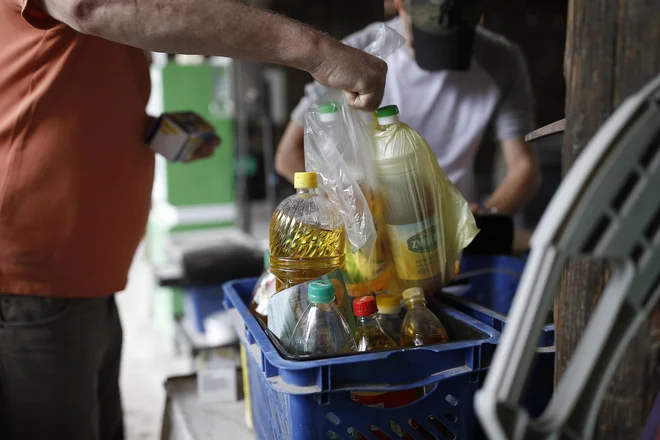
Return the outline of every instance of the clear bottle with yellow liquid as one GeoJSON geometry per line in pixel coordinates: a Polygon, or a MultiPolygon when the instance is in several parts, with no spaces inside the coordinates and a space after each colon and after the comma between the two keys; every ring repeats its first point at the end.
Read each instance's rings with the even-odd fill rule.
{"type": "MultiPolygon", "coordinates": [[[[393,349],[398,348],[398,344],[383,330],[377,318],[378,310],[375,297],[369,295],[353,300],[353,308],[357,321],[357,326],[355,337],[358,352],[368,352],[374,350],[393,349]]],[[[423,391],[420,387],[411,389],[389,392],[351,392],[351,397],[353,401],[365,406],[381,408],[395,408],[411,404],[423,396],[423,391]]]]}
{"type": "Polygon", "coordinates": [[[407,311],[401,329],[401,347],[413,347],[425,345],[431,345],[450,342],[449,336],[445,328],[439,319],[426,306],[426,301],[423,290],[419,288],[409,288],[403,292],[403,298],[407,311]]]}
{"type": "Polygon", "coordinates": [[[345,257],[345,232],[341,216],[328,200],[317,194],[317,173],[295,173],[294,183],[297,193],[283,201],[272,216],[269,235],[270,247],[270,271],[277,279],[277,292],[323,276],[344,265],[345,257]]]}

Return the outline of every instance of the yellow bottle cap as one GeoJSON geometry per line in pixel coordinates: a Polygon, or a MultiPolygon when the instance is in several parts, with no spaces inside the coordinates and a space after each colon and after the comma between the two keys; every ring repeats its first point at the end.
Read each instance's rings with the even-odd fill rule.
{"type": "Polygon", "coordinates": [[[424,292],[421,288],[417,287],[413,287],[405,290],[402,295],[405,302],[406,301],[413,299],[417,299],[419,298],[424,299],[424,292]]]}
{"type": "Polygon", "coordinates": [[[401,309],[400,298],[394,295],[388,294],[381,294],[376,296],[376,300],[379,313],[386,314],[398,314],[401,309]]]}
{"type": "Polygon", "coordinates": [[[294,174],[294,187],[297,189],[313,189],[317,188],[317,173],[313,172],[299,172],[294,174]]]}

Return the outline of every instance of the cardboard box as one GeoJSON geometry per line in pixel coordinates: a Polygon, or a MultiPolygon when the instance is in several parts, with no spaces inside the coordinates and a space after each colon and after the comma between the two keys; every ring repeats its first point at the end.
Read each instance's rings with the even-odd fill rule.
{"type": "Polygon", "coordinates": [[[211,139],[215,136],[215,129],[205,120],[194,112],[180,112],[178,113],[164,113],[158,118],[149,132],[146,141],[152,150],[161,155],[171,162],[184,162],[190,158],[197,150],[201,145],[211,139]]]}
{"type": "MultiPolygon", "coordinates": [[[[239,360],[233,357],[227,357],[227,350],[219,349],[205,350],[200,354],[198,361],[197,384],[199,400],[220,402],[235,401],[239,400],[239,383],[238,378],[240,366],[239,360]]],[[[231,349],[232,354],[235,351],[231,349]]]]}

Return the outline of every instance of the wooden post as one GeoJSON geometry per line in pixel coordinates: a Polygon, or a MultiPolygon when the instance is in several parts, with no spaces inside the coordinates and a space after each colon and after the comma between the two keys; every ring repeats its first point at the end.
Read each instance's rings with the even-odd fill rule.
{"type": "MultiPolygon", "coordinates": [[[[566,115],[567,125],[564,140],[564,171],[570,167],[587,142],[621,102],[660,73],[660,2],[656,0],[571,0],[569,4],[567,42],[565,62],[567,85],[566,115]]],[[[631,343],[608,389],[598,422],[595,439],[638,439],[660,388],[660,306],[658,306],[631,343]]],[[[556,303],[557,348],[556,369],[559,378],[562,374],[569,360],[607,280],[608,270],[607,261],[572,261],[566,268],[556,303]]]]}

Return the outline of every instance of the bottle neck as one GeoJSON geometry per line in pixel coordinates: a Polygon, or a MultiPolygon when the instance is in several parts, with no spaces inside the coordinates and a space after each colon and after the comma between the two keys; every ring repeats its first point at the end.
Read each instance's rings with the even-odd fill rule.
{"type": "Polygon", "coordinates": [[[376,315],[377,314],[372,314],[372,315],[360,317],[356,317],[357,319],[357,325],[360,327],[366,327],[377,326],[376,315]]]}
{"type": "Polygon", "coordinates": [[[334,303],[333,302],[330,302],[326,303],[312,303],[312,305],[322,311],[326,311],[327,312],[332,311],[334,307],[334,303]]]}
{"type": "Polygon", "coordinates": [[[426,306],[426,300],[422,298],[414,298],[416,299],[407,300],[405,301],[405,305],[408,310],[412,309],[413,308],[425,308],[426,306]]]}
{"type": "Polygon", "coordinates": [[[298,195],[299,194],[316,195],[316,188],[298,188],[300,189],[296,189],[298,195]]]}

